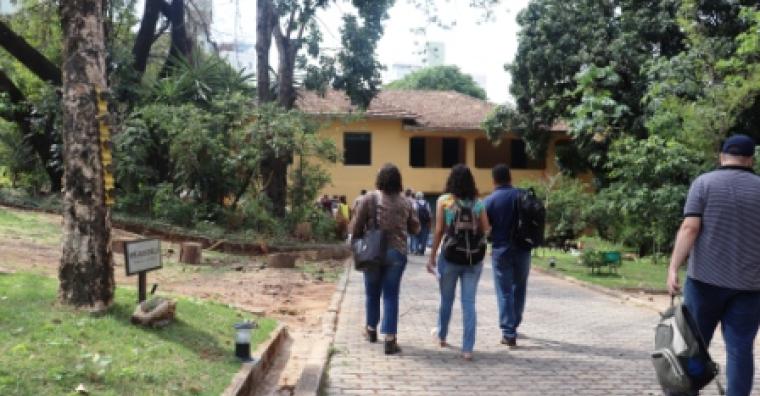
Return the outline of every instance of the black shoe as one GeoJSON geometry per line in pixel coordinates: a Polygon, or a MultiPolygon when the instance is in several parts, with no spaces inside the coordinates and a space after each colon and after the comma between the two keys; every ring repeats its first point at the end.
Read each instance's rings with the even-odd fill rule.
{"type": "Polygon", "coordinates": [[[398,345],[396,339],[392,339],[394,340],[386,340],[384,345],[385,353],[386,355],[390,355],[395,354],[401,352],[401,348],[398,345]]]}
{"type": "Polygon", "coordinates": [[[513,348],[517,347],[516,337],[511,337],[503,336],[501,340],[501,344],[503,344],[511,348],[513,348]]]}
{"type": "Polygon", "coordinates": [[[377,341],[377,330],[373,330],[367,327],[365,329],[365,335],[367,339],[370,343],[376,343],[377,341]]]}

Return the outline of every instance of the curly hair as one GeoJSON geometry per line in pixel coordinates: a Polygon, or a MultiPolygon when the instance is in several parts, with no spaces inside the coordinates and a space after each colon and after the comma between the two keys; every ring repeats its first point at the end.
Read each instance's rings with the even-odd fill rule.
{"type": "Polygon", "coordinates": [[[463,164],[457,164],[452,168],[447,180],[446,185],[445,192],[452,194],[459,199],[472,199],[477,198],[478,193],[473,176],[469,168],[463,164]]]}
{"type": "Polygon", "coordinates": [[[386,163],[380,170],[377,175],[375,185],[377,189],[387,194],[399,194],[402,190],[402,180],[400,171],[396,166],[390,163],[386,163]]]}

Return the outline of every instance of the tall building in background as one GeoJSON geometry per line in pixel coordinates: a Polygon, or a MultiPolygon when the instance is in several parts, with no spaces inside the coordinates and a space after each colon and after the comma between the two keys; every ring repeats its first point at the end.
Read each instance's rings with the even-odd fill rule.
{"type": "Polygon", "coordinates": [[[186,3],[186,29],[187,33],[196,44],[204,50],[210,52],[214,50],[214,47],[210,37],[211,28],[213,21],[213,0],[188,0],[186,3]]]}
{"type": "Polygon", "coordinates": [[[396,63],[391,66],[386,76],[386,80],[387,82],[398,80],[403,78],[409,74],[422,68],[422,66],[414,64],[408,64],[396,63]]]}
{"type": "Polygon", "coordinates": [[[8,15],[13,14],[19,11],[21,7],[21,0],[0,0],[0,15],[8,15]]]}
{"type": "Polygon", "coordinates": [[[426,66],[441,66],[445,64],[445,44],[441,42],[427,42],[425,46],[425,54],[424,62],[426,66]]]}
{"type": "Polygon", "coordinates": [[[249,72],[254,72],[256,65],[256,55],[255,42],[250,42],[239,41],[235,42],[223,42],[218,44],[219,55],[224,58],[234,67],[238,70],[245,70],[249,72]]]}

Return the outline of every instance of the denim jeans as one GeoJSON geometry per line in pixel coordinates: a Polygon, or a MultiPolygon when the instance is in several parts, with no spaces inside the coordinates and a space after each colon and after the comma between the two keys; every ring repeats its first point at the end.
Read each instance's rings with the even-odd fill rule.
{"type": "Polygon", "coordinates": [[[514,248],[494,248],[492,254],[493,271],[499,316],[499,324],[503,337],[517,338],[517,329],[521,323],[526,301],[527,284],[530,268],[530,250],[514,248]]]}
{"type": "Polygon", "coordinates": [[[415,236],[412,248],[412,253],[424,254],[427,244],[427,242],[430,230],[430,226],[421,226],[419,233],[415,236]]]}
{"type": "Polygon", "coordinates": [[[457,281],[461,279],[461,298],[463,325],[463,333],[462,352],[472,352],[474,347],[477,323],[476,298],[477,288],[483,266],[482,262],[472,266],[455,264],[447,261],[441,253],[438,258],[437,267],[439,278],[439,286],[441,295],[438,319],[438,338],[445,340],[447,336],[453,303],[455,298],[457,281]]]}
{"type": "Polygon", "coordinates": [[[719,322],[720,322],[726,349],[727,362],[726,366],[727,388],[727,396],[748,396],[751,392],[754,374],[753,359],[753,347],[760,323],[760,291],[743,291],[714,286],[687,277],[684,288],[684,301],[688,310],[694,318],[707,345],[709,345],[719,322]]]}
{"type": "Polygon", "coordinates": [[[392,335],[397,334],[397,328],[399,309],[399,296],[401,279],[407,263],[407,257],[396,249],[389,249],[386,258],[386,264],[374,270],[364,272],[366,300],[366,325],[376,330],[380,317],[380,302],[381,296],[383,301],[383,317],[381,333],[392,335]]]}

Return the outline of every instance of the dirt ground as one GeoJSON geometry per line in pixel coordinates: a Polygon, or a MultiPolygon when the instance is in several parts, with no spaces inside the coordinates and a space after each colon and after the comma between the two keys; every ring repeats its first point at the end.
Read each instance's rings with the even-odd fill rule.
{"type": "MultiPolygon", "coordinates": [[[[163,269],[148,273],[148,291],[154,284],[158,284],[158,292],[177,294],[212,300],[232,305],[257,315],[272,317],[288,325],[292,340],[286,351],[291,354],[287,365],[283,370],[277,386],[269,386],[272,393],[281,388],[285,391],[277,394],[285,394],[294,386],[299,374],[302,360],[309,356],[311,338],[321,332],[321,318],[328,306],[335,288],[335,282],[343,271],[345,263],[340,260],[315,261],[302,258],[298,260],[296,269],[284,269],[266,268],[265,257],[236,256],[203,250],[203,261],[201,265],[187,265],[178,263],[179,244],[162,241],[163,269]]],[[[51,243],[55,238],[37,238],[27,233],[0,232],[0,265],[10,270],[27,271],[56,276],[60,258],[60,242],[51,243]]],[[[123,254],[114,254],[116,283],[121,286],[136,287],[137,277],[126,277],[123,254]]],[[[38,221],[57,225],[61,224],[61,216],[35,213],[38,221]]],[[[142,236],[115,229],[113,233],[113,239],[138,239],[142,236]]],[[[18,215],[30,213],[3,208],[18,215]]],[[[308,257],[310,252],[305,252],[302,257],[308,257]]]]}

